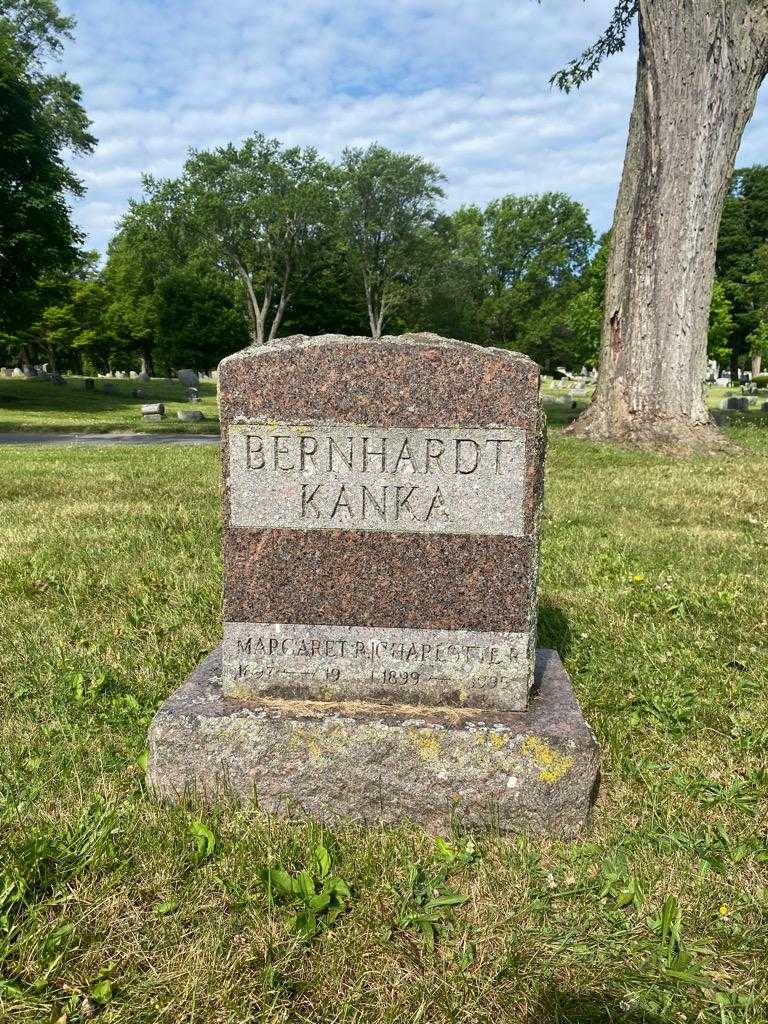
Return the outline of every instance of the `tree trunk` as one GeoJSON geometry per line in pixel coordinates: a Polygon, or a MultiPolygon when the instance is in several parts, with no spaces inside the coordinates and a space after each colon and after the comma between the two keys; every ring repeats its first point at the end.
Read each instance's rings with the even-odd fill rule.
{"type": "Polygon", "coordinates": [[[155,371],[151,349],[147,346],[143,346],[141,353],[141,368],[140,372],[148,374],[151,378],[155,376],[155,371]]]}
{"type": "Polygon", "coordinates": [[[768,70],[768,3],[763,0],[639,0],[640,45],[635,96],[623,173],[615,212],[607,272],[599,379],[593,403],[568,431],[579,436],[656,448],[711,450],[729,446],[710,418],[704,395],[707,335],[719,222],[742,133],[754,109],[758,89],[768,70]]]}
{"type": "Polygon", "coordinates": [[[751,372],[753,377],[759,375],[760,375],[762,366],[762,355],[758,353],[751,356],[751,372]]]}

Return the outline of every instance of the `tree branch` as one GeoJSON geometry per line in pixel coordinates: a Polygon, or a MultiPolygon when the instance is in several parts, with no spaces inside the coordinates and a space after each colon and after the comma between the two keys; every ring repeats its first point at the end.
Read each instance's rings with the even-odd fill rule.
{"type": "Polygon", "coordinates": [[[566,67],[556,72],[550,79],[550,84],[567,94],[574,88],[578,89],[585,82],[592,78],[605,58],[623,50],[625,45],[628,29],[638,10],[640,0],[619,0],[613,12],[609,25],[593,45],[584,50],[580,57],[570,61],[566,67]]]}

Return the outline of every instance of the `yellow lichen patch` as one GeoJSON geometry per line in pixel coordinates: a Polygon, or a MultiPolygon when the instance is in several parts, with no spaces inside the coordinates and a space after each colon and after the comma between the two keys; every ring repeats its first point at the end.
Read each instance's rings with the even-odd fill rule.
{"type": "Polygon", "coordinates": [[[573,762],[572,757],[559,753],[537,736],[527,736],[522,745],[522,752],[533,760],[538,769],[538,780],[552,784],[558,782],[570,769],[573,762]]]}
{"type": "Polygon", "coordinates": [[[433,761],[439,758],[442,752],[440,740],[432,730],[411,730],[409,735],[421,758],[426,761],[433,761]]]}
{"type": "Polygon", "coordinates": [[[315,737],[302,728],[298,728],[293,730],[288,741],[288,750],[291,752],[297,752],[304,753],[313,760],[320,760],[325,756],[321,745],[315,737]]]}

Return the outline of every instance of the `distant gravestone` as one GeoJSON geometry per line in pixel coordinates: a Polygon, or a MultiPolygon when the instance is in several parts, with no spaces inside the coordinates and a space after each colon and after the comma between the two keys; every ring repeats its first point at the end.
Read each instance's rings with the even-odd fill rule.
{"type": "Polygon", "coordinates": [[[132,379],[137,379],[139,375],[137,371],[132,370],[130,371],[129,372],[129,378],[132,379]]]}
{"type": "Polygon", "coordinates": [[[721,400],[719,408],[722,410],[734,411],[735,410],[743,411],[749,409],[749,398],[742,396],[729,396],[721,400]]]}
{"type": "Polygon", "coordinates": [[[105,382],[102,387],[102,391],[104,394],[111,395],[114,393],[114,384],[110,382],[105,382]]]}
{"type": "Polygon", "coordinates": [[[179,410],[177,413],[177,418],[183,421],[190,422],[201,421],[205,418],[203,413],[197,410],[179,410]]]}
{"type": "Polygon", "coordinates": [[[148,384],[151,382],[151,378],[149,374],[145,371],[141,371],[137,376],[137,378],[141,383],[148,384]]]}
{"type": "Polygon", "coordinates": [[[50,373],[49,378],[51,382],[56,385],[65,385],[66,381],[61,374],[57,372],[52,372],[54,373],[50,373]]]}
{"type": "Polygon", "coordinates": [[[220,365],[223,486],[224,642],[159,710],[150,730],[149,782],[163,799],[183,799],[190,791],[256,796],[262,810],[280,812],[297,804],[315,818],[393,822],[410,817],[439,832],[449,832],[454,814],[505,828],[572,836],[587,822],[597,782],[599,753],[556,652],[535,650],[539,528],[545,442],[537,366],[524,355],[421,335],[394,338],[295,337],[232,355],[220,365]]]}
{"type": "Polygon", "coordinates": [[[0,367],[0,373],[3,377],[10,378],[12,375],[12,368],[0,367]]]}
{"type": "Polygon", "coordinates": [[[128,379],[128,373],[125,371],[116,371],[114,375],[116,379],[128,379]]]}
{"type": "Polygon", "coordinates": [[[12,377],[19,378],[27,376],[21,368],[15,367],[12,372],[12,377]]]}
{"type": "Polygon", "coordinates": [[[132,397],[141,399],[145,397],[145,390],[140,387],[136,387],[132,389],[132,397]]]}
{"type": "Polygon", "coordinates": [[[95,380],[92,378],[85,378],[83,382],[84,388],[87,391],[95,391],[95,380]]]}
{"type": "Polygon", "coordinates": [[[143,419],[148,420],[161,420],[165,418],[165,407],[163,403],[150,403],[142,406],[141,411],[143,419]]]}
{"type": "Polygon", "coordinates": [[[199,392],[197,388],[193,387],[189,387],[187,390],[187,401],[194,403],[199,401],[199,392]]]}
{"type": "Polygon", "coordinates": [[[181,369],[177,371],[177,377],[180,382],[188,387],[196,387],[199,382],[198,374],[190,369],[181,369]]]}

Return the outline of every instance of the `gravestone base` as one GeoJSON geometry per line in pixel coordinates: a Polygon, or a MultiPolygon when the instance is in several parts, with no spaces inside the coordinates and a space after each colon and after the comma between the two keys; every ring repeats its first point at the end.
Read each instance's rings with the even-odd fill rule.
{"type": "Polygon", "coordinates": [[[393,707],[352,702],[332,703],[262,698],[247,704],[224,697],[221,688],[222,655],[220,647],[210,654],[160,708],[149,731],[148,783],[159,799],[174,802],[194,793],[208,800],[231,797],[256,800],[262,811],[287,815],[307,815],[317,820],[391,824],[408,818],[436,833],[449,834],[453,819],[470,825],[491,824],[505,831],[573,838],[588,824],[599,781],[599,747],[573,692],[572,685],[556,651],[538,650],[530,706],[526,712],[473,711],[450,708],[393,707]]]}

